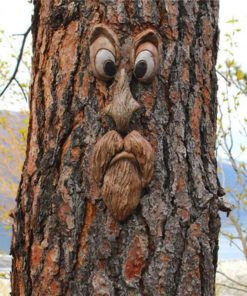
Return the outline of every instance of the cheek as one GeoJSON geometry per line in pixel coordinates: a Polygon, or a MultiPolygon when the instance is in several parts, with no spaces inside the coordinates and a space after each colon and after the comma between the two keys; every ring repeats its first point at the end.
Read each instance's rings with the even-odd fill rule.
{"type": "Polygon", "coordinates": [[[107,170],[104,178],[102,190],[102,196],[105,203],[108,209],[111,213],[114,218],[118,220],[123,220],[129,216],[138,205],[140,200],[141,192],[141,179],[138,172],[137,168],[128,160],[119,160],[107,170]]]}
{"type": "Polygon", "coordinates": [[[133,78],[130,83],[130,89],[134,99],[143,105],[147,111],[152,111],[155,101],[157,94],[156,80],[154,77],[154,79],[151,83],[147,84],[144,84],[138,81],[134,78],[133,78]]]}
{"type": "Polygon", "coordinates": [[[144,105],[146,110],[148,111],[152,111],[155,100],[156,95],[156,91],[152,89],[150,89],[144,93],[142,97],[142,101],[144,105]]]}

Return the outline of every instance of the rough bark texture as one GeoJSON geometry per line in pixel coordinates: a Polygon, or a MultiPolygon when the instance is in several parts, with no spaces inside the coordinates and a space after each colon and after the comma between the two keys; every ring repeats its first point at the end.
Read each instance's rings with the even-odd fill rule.
{"type": "Polygon", "coordinates": [[[215,143],[217,101],[216,96],[217,85],[215,71],[218,34],[218,0],[205,1],[103,0],[99,1],[57,0],[36,0],[33,21],[34,52],[30,102],[31,110],[27,154],[17,200],[17,208],[14,221],[11,252],[13,256],[12,283],[12,295],[125,295],[209,296],[214,295],[215,268],[217,263],[218,235],[220,224],[218,213],[218,187],[214,149],[215,143]],[[133,118],[130,128],[141,133],[152,145],[155,151],[155,166],[153,178],[147,189],[142,194],[140,204],[127,220],[119,222],[113,219],[102,200],[97,198],[96,188],[90,188],[90,173],[92,150],[97,140],[114,127],[112,121],[105,117],[102,110],[111,102],[108,95],[109,83],[98,81],[89,70],[89,31],[92,24],[106,23],[118,36],[121,47],[121,61],[127,65],[133,38],[147,28],[153,28],[161,36],[163,50],[158,74],[152,83],[145,85],[133,78],[130,83],[132,95],[142,107],[133,118]]]}

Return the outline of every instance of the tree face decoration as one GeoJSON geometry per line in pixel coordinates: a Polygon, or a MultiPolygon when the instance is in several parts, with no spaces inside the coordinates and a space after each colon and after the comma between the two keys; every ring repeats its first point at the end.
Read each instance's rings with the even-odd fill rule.
{"type": "Polygon", "coordinates": [[[103,112],[114,120],[117,129],[109,131],[95,144],[92,157],[92,177],[96,182],[102,197],[108,209],[114,218],[118,220],[123,220],[127,218],[138,205],[140,200],[142,189],[146,187],[151,180],[153,174],[154,160],[154,152],[150,143],[136,130],[129,131],[129,124],[133,115],[140,107],[139,103],[133,98],[130,88],[129,76],[140,81],[142,83],[150,83],[155,76],[158,70],[159,59],[158,50],[158,38],[155,32],[149,29],[140,34],[135,38],[133,47],[130,53],[130,64],[121,62],[120,47],[116,36],[109,28],[104,25],[98,25],[93,29],[90,40],[90,60],[92,71],[97,79],[105,81],[112,81],[111,92],[112,100],[103,112]]]}

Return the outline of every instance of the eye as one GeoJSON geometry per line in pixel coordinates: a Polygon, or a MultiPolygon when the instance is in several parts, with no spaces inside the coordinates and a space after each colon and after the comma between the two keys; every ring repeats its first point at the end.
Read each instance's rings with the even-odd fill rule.
{"type": "Polygon", "coordinates": [[[143,44],[138,48],[137,53],[135,60],[134,67],[134,74],[137,79],[142,82],[150,82],[153,78],[157,72],[158,66],[158,52],[156,47],[152,44],[148,42],[147,42],[143,44]]]}
{"type": "Polygon", "coordinates": [[[118,41],[113,32],[101,26],[96,28],[90,39],[90,46],[89,50],[90,56],[90,68],[89,68],[97,79],[107,81],[111,80],[116,75],[119,58],[119,50],[118,41]]]}
{"type": "Polygon", "coordinates": [[[100,77],[105,80],[109,80],[113,78],[114,77],[116,73],[116,69],[115,58],[111,51],[110,51],[106,49],[100,49],[97,53],[95,59],[95,69],[100,77]]]}
{"type": "Polygon", "coordinates": [[[135,63],[134,74],[137,79],[141,79],[146,80],[151,77],[153,72],[155,68],[154,60],[151,52],[145,50],[141,52],[140,52],[137,57],[135,63]]]}

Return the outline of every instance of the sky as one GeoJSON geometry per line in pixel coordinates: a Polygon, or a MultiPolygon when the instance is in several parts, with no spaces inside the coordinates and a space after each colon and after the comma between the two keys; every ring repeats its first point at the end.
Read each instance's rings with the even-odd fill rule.
{"type": "MultiPolygon", "coordinates": [[[[219,16],[220,38],[220,42],[218,56],[218,65],[224,62],[226,58],[226,54],[224,50],[228,47],[224,36],[232,30],[232,25],[226,23],[227,21],[233,18],[237,18],[239,22],[235,27],[241,28],[241,30],[237,35],[235,40],[238,44],[238,47],[234,49],[234,58],[236,59],[237,63],[241,65],[246,72],[247,70],[247,60],[246,56],[247,44],[247,0],[220,0],[220,12],[219,16]]],[[[31,21],[32,7],[28,0],[0,0],[0,29],[3,29],[7,35],[20,34],[25,32],[29,26],[31,21]]],[[[244,96],[241,100],[241,107],[235,115],[232,124],[235,144],[233,150],[235,155],[239,155],[239,145],[247,140],[239,133],[240,122],[239,124],[239,118],[243,118],[246,116],[247,104],[247,98],[244,96]]],[[[21,109],[27,109],[29,104],[22,99],[16,100],[9,100],[8,94],[7,92],[3,101],[1,97],[0,105],[0,109],[4,109],[18,111],[21,109]]],[[[6,58],[10,60],[14,68],[15,61],[11,56],[7,41],[5,48],[0,48],[0,60],[6,60],[6,58]]],[[[221,99],[220,93],[225,90],[226,83],[219,77],[219,89],[218,94],[219,102],[221,99]]],[[[19,75],[29,76],[29,74],[22,64],[19,75]]],[[[14,44],[18,50],[22,36],[16,36],[16,40],[14,44]]],[[[239,160],[247,161],[247,153],[243,153],[239,158],[239,160]]],[[[221,158],[224,158],[224,154],[222,150],[219,150],[219,154],[221,158]]],[[[223,125],[227,126],[227,121],[225,121],[223,125]]],[[[236,92],[233,88],[233,93],[236,92]]]]}

